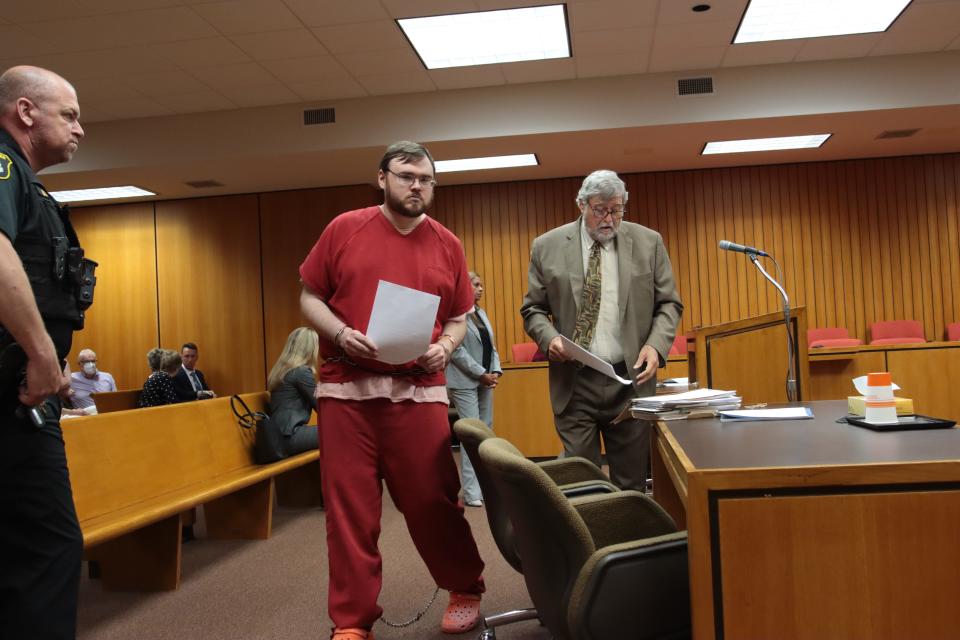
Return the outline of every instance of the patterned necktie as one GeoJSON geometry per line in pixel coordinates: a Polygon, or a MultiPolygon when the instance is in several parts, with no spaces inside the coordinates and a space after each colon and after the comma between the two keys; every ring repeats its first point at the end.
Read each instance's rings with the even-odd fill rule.
{"type": "Polygon", "coordinates": [[[588,349],[593,339],[600,310],[602,276],[601,269],[601,246],[599,242],[595,242],[592,246],[588,261],[588,266],[582,291],[579,311],[572,340],[585,349],[588,349]]]}
{"type": "Polygon", "coordinates": [[[198,377],[195,372],[190,372],[189,376],[190,375],[192,382],[195,391],[200,391],[203,389],[198,377]]]}

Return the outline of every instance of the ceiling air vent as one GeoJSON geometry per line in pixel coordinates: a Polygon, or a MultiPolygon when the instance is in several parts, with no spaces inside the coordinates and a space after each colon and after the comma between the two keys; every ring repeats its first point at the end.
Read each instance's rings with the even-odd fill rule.
{"type": "Polygon", "coordinates": [[[911,137],[921,130],[919,128],[915,128],[913,129],[887,130],[882,132],[876,136],[876,139],[891,139],[911,137]]]}
{"type": "Polygon", "coordinates": [[[215,180],[199,180],[195,181],[188,181],[184,183],[189,186],[197,189],[219,187],[224,186],[223,184],[215,180]]]}
{"type": "Polygon", "coordinates": [[[677,84],[677,91],[679,96],[714,94],[714,86],[712,77],[698,77],[696,78],[686,78],[678,79],[677,84]]]}
{"type": "Polygon", "coordinates": [[[313,109],[305,109],[303,112],[303,126],[309,126],[331,123],[335,123],[335,108],[315,108],[313,109]]]}

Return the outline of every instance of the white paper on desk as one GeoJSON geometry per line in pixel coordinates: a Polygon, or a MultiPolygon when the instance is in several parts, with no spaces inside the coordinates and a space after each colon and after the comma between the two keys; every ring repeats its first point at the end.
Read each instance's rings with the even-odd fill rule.
{"type": "Polygon", "coordinates": [[[560,337],[565,351],[575,360],[620,382],[621,384],[628,385],[633,383],[629,380],[618,376],[614,370],[613,365],[603,360],[562,335],[560,337]]]}
{"type": "Polygon", "coordinates": [[[380,279],[378,286],[366,334],[377,346],[379,354],[377,360],[389,364],[402,364],[415,360],[425,353],[430,344],[440,300],[438,296],[385,281],[380,279]]]}
{"type": "Polygon", "coordinates": [[[800,419],[809,419],[814,417],[811,409],[807,407],[788,407],[784,408],[763,409],[743,410],[729,410],[718,412],[723,420],[738,420],[742,421],[757,420],[777,420],[800,419]]]}

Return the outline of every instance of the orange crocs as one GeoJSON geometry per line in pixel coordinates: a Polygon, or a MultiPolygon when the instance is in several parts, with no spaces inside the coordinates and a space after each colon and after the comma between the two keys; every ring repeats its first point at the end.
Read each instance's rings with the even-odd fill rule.
{"type": "Polygon", "coordinates": [[[331,637],[331,640],[374,640],[373,632],[360,628],[346,628],[344,629],[335,629],[331,637]]]}
{"type": "Polygon", "coordinates": [[[481,596],[477,594],[454,592],[450,592],[450,599],[442,620],[441,628],[444,633],[463,633],[474,629],[480,621],[480,608],[481,596]]]}

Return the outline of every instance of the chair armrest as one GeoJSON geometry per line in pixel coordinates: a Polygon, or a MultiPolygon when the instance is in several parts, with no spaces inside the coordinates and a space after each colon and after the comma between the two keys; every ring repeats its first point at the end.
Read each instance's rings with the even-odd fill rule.
{"type": "Polygon", "coordinates": [[[563,485],[592,480],[610,481],[608,477],[603,473],[601,469],[585,458],[579,457],[565,458],[545,461],[538,464],[557,485],[563,485]]]}
{"type": "Polygon", "coordinates": [[[569,498],[597,494],[607,494],[621,491],[618,487],[609,481],[597,480],[586,481],[560,485],[559,488],[563,494],[569,498]]]}
{"type": "Polygon", "coordinates": [[[671,517],[658,504],[641,492],[633,491],[620,491],[616,493],[593,495],[571,498],[571,503],[584,521],[593,539],[596,549],[625,542],[676,532],[677,528],[671,517]]]}
{"type": "Polygon", "coordinates": [[[583,566],[572,589],[567,612],[568,627],[574,640],[597,640],[617,637],[632,638],[690,638],[691,628],[689,581],[686,531],[605,547],[594,552],[583,566]]]}

